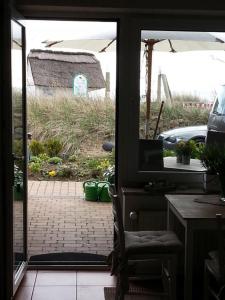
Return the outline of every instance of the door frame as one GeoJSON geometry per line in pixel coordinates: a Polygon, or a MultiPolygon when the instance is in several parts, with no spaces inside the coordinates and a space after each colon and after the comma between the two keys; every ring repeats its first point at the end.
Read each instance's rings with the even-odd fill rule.
{"type": "MultiPolygon", "coordinates": [[[[25,268],[26,263],[22,263],[22,268],[20,267],[14,279],[14,269],[13,268],[14,261],[13,228],[13,194],[14,172],[14,162],[12,152],[12,99],[11,52],[11,21],[14,15],[15,16],[11,3],[5,0],[1,2],[1,6],[3,13],[3,18],[1,18],[1,23],[3,30],[3,43],[4,47],[0,47],[0,58],[1,62],[0,67],[0,79],[1,85],[0,100],[0,124],[2,131],[0,135],[0,162],[1,166],[0,171],[0,242],[0,299],[11,300],[25,272],[25,268]]],[[[24,204],[24,210],[25,216],[23,225],[25,229],[27,226],[25,222],[27,218],[26,210],[28,205],[24,204]]],[[[23,66],[23,83],[27,82],[26,81],[25,63],[23,66]]],[[[26,246],[27,240],[26,233],[24,233],[24,243],[26,246]]],[[[22,54],[23,60],[26,56],[25,49],[24,48],[22,54]]],[[[25,32],[23,28],[22,35],[24,42],[25,40],[25,32]]],[[[26,94],[26,90],[23,88],[23,98],[26,94]]],[[[26,151],[26,146],[24,146],[24,150],[26,151]]],[[[24,256],[27,260],[27,255],[24,256]]],[[[23,122],[26,119],[25,116],[23,122]]],[[[26,247],[24,249],[26,252],[26,247]]]]}
{"type": "MultiPolygon", "coordinates": [[[[23,135],[23,155],[24,153],[23,162],[23,200],[22,198],[23,204],[23,240],[24,260],[19,267],[14,277],[13,292],[14,295],[26,271],[27,266],[28,262],[27,251],[27,216],[28,218],[27,209],[28,196],[27,193],[27,126],[26,93],[26,38],[25,27],[17,20],[24,18],[17,12],[13,10],[12,11],[11,21],[13,21],[21,27],[22,41],[22,100],[23,98],[22,107],[22,113],[23,135]]],[[[14,166],[14,159],[13,161],[13,168],[14,166]]]]}

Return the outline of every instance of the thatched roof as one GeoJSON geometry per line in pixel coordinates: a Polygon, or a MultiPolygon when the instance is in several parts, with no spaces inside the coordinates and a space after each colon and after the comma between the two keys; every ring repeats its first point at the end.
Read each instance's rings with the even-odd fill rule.
{"type": "Polygon", "coordinates": [[[33,77],[34,85],[39,86],[48,87],[52,87],[73,88],[73,80],[75,76],[79,74],[83,74],[87,77],[88,85],[88,89],[91,90],[105,88],[105,83],[100,64],[94,55],[90,53],[80,52],[68,52],[45,50],[40,50],[32,49],[28,55],[28,60],[30,64],[31,72],[33,77]]]}

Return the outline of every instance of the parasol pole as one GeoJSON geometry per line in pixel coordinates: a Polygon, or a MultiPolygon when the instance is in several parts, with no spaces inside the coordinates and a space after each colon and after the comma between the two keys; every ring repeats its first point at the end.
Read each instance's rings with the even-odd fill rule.
{"type": "Polygon", "coordinates": [[[152,71],[152,60],[153,48],[155,43],[160,42],[157,40],[150,39],[145,41],[146,53],[146,67],[147,81],[146,100],[146,122],[145,127],[146,125],[145,132],[145,138],[148,139],[149,139],[150,123],[151,103],[151,91],[152,71]]]}

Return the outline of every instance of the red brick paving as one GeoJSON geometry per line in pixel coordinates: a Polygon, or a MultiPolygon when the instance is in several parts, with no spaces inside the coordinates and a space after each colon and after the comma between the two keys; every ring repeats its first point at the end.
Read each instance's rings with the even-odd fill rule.
{"type": "Polygon", "coordinates": [[[28,181],[28,252],[29,256],[39,254],[58,252],[86,252],[106,255],[112,250],[113,232],[113,221],[111,203],[95,202],[85,201],[83,195],[82,182],[62,181],[28,181]]]}

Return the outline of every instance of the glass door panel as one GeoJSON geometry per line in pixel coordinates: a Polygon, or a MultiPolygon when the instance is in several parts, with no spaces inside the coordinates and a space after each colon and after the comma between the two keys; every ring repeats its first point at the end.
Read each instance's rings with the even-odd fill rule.
{"type": "Polygon", "coordinates": [[[13,19],[11,22],[12,34],[11,54],[12,70],[12,138],[12,147],[14,162],[14,175],[13,198],[13,240],[14,262],[13,266],[14,276],[14,292],[22,278],[26,263],[26,220],[27,216],[26,209],[27,198],[26,152],[26,118],[25,114],[26,110],[25,84],[24,69],[24,30],[23,26],[13,19]]]}

